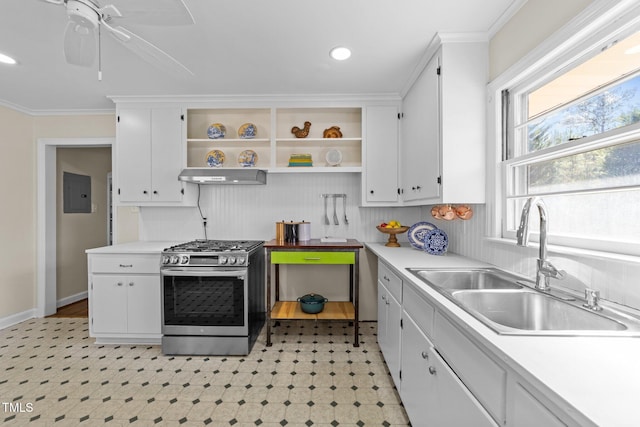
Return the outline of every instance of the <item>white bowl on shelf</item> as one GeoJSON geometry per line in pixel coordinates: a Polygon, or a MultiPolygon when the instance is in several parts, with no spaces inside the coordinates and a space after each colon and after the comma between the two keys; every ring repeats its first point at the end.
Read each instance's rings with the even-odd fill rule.
{"type": "Polygon", "coordinates": [[[339,150],[335,149],[330,149],[326,154],[325,158],[329,166],[338,166],[342,162],[342,158],[343,158],[342,154],[339,150]]]}

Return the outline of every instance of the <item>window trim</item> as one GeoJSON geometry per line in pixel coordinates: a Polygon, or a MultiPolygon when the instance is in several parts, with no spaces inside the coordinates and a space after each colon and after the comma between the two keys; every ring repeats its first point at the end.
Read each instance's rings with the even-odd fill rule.
{"type": "MultiPolygon", "coordinates": [[[[495,79],[488,84],[487,133],[487,194],[486,237],[493,240],[511,240],[515,238],[515,233],[503,233],[503,223],[506,219],[506,206],[507,184],[503,178],[507,163],[502,161],[507,158],[504,137],[513,137],[506,133],[502,120],[505,114],[512,124],[514,119],[514,109],[512,104],[505,109],[502,102],[504,91],[515,88],[518,93],[526,87],[534,87],[544,81],[548,81],[568,67],[572,66],[586,53],[607,45],[612,41],[626,36],[640,28],[640,5],[632,0],[596,0],[567,24],[495,79]]],[[[636,245],[612,242],[605,244],[599,240],[595,245],[589,244],[589,239],[565,238],[561,236],[554,236],[549,239],[551,244],[563,246],[567,251],[580,253],[598,248],[595,252],[610,252],[633,256],[640,256],[636,245]],[[571,244],[580,241],[580,247],[571,244]]],[[[620,129],[607,132],[617,135],[637,130],[637,125],[620,129]]],[[[575,143],[581,152],[586,145],[591,145],[588,140],[583,139],[575,143]]],[[[549,154],[559,150],[550,146],[549,154]]],[[[519,102],[518,97],[514,97],[511,102],[519,102]]],[[[603,135],[598,135],[596,139],[601,140],[603,135]]],[[[562,150],[566,149],[567,145],[563,144],[562,150]]],[[[535,234],[531,240],[537,240],[535,234]]]]}

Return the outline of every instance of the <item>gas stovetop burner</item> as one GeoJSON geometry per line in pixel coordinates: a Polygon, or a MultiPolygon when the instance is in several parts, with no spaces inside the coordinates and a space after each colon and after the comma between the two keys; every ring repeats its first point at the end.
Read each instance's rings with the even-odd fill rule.
{"type": "Polygon", "coordinates": [[[250,241],[228,240],[195,240],[193,241],[173,246],[164,250],[164,252],[187,252],[196,253],[207,252],[211,253],[237,251],[248,252],[264,243],[261,241],[250,241]]]}
{"type": "Polygon", "coordinates": [[[261,241],[219,240],[195,240],[190,242],[177,245],[164,249],[162,253],[161,264],[164,267],[180,266],[183,267],[199,267],[206,266],[210,267],[223,266],[247,266],[251,256],[265,243],[261,241]]]}

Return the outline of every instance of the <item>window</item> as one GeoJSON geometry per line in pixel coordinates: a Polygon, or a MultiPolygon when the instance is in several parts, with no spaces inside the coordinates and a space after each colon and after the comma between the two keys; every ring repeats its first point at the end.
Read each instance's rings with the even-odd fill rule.
{"type": "Polygon", "coordinates": [[[508,102],[507,114],[504,118],[506,140],[502,171],[504,187],[502,235],[514,238],[522,207],[528,197],[538,196],[544,199],[548,209],[550,242],[568,246],[640,255],[640,31],[594,51],[582,60],[543,80],[524,82],[506,92],[502,102],[508,102]]]}

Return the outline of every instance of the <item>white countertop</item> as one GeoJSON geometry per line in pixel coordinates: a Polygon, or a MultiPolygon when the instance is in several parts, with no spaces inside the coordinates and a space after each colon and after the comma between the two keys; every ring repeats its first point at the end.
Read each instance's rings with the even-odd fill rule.
{"type": "Polygon", "coordinates": [[[638,407],[640,403],[640,344],[640,338],[610,337],[544,337],[499,335],[487,327],[404,269],[407,268],[448,268],[482,266],[488,264],[450,253],[440,256],[434,256],[409,247],[391,248],[381,243],[365,243],[366,247],[394,268],[405,282],[409,282],[459,323],[465,325],[465,329],[494,353],[513,370],[542,392],[550,390],[556,395],[551,400],[568,413],[578,411],[596,426],[640,426],[638,407]]]}
{"type": "Polygon", "coordinates": [[[85,251],[88,254],[125,254],[129,253],[146,254],[153,254],[162,252],[162,250],[169,247],[184,242],[170,241],[137,241],[135,242],[125,243],[89,249],[85,251]]]}

